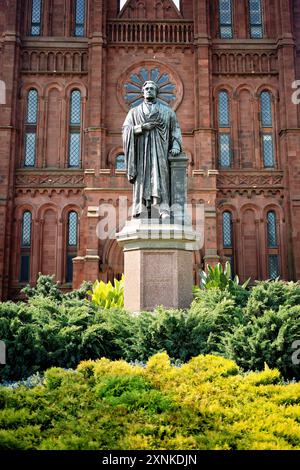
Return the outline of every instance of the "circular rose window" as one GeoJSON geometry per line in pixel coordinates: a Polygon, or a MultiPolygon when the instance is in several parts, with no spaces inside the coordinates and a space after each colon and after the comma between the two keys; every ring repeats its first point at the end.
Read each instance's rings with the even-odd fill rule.
{"type": "Polygon", "coordinates": [[[157,98],[158,101],[175,109],[178,107],[182,99],[182,83],[177,74],[163,64],[153,63],[149,61],[142,66],[133,66],[122,75],[118,84],[118,96],[123,108],[125,104],[127,109],[135,107],[143,102],[143,97],[142,88],[144,83],[148,80],[154,81],[158,86],[159,92],[157,98]]]}

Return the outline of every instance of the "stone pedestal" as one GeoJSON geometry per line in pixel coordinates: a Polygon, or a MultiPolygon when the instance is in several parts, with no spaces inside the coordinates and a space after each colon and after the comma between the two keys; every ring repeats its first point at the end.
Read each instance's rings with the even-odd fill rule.
{"type": "Polygon", "coordinates": [[[196,235],[191,226],[168,224],[161,223],[157,220],[142,220],[128,221],[123,230],[117,234],[118,243],[124,248],[124,255],[125,286],[124,297],[125,309],[135,312],[146,310],[151,310],[160,305],[166,308],[188,308],[192,301],[193,275],[193,253],[196,243],[196,235]]]}

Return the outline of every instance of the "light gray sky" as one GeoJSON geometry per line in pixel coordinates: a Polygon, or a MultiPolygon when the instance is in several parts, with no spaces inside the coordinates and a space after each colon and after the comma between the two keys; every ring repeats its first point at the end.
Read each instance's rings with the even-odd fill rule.
{"type": "MultiPolygon", "coordinates": [[[[122,9],[127,0],[120,0],[120,8],[122,9]]],[[[180,0],[173,0],[173,1],[179,10],[179,4],[180,0]]]]}

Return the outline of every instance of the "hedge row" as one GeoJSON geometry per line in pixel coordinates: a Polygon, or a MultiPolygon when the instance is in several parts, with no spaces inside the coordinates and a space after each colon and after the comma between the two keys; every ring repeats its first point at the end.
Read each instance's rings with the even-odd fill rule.
{"type": "Polygon", "coordinates": [[[45,372],[45,384],[31,389],[21,387],[15,390],[0,386],[0,449],[92,450],[137,449],[158,450],[220,449],[227,450],[277,450],[300,449],[300,383],[286,385],[282,382],[279,371],[266,368],[263,372],[242,374],[234,361],[214,356],[199,356],[180,367],[171,366],[167,354],[161,353],[151,358],[145,367],[130,365],[123,361],[112,362],[107,359],[82,362],[74,372],[53,367],[45,372]]]}
{"type": "Polygon", "coordinates": [[[62,296],[53,286],[30,292],[28,302],[10,303],[0,303],[0,339],[6,342],[7,354],[7,365],[0,371],[0,380],[20,380],[53,366],[73,368],[82,360],[104,357],[129,361],[147,361],[153,354],[165,350],[173,360],[183,362],[200,354],[212,354],[226,357],[233,360],[245,370],[263,370],[265,362],[270,368],[278,368],[286,379],[300,378],[300,365],[294,359],[298,357],[294,346],[300,339],[300,287],[298,283],[260,282],[249,291],[237,288],[234,292],[226,290],[212,289],[198,292],[197,297],[188,311],[167,311],[161,307],[152,312],[133,315],[121,309],[103,310],[84,298],[84,293],[62,296]]]}

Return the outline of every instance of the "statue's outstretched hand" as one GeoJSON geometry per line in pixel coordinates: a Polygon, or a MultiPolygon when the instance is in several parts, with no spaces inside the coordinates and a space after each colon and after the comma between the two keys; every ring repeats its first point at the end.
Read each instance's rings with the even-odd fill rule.
{"type": "Polygon", "coordinates": [[[179,149],[175,148],[176,149],[171,149],[170,152],[172,156],[176,156],[180,154],[181,152],[179,149]]]}

